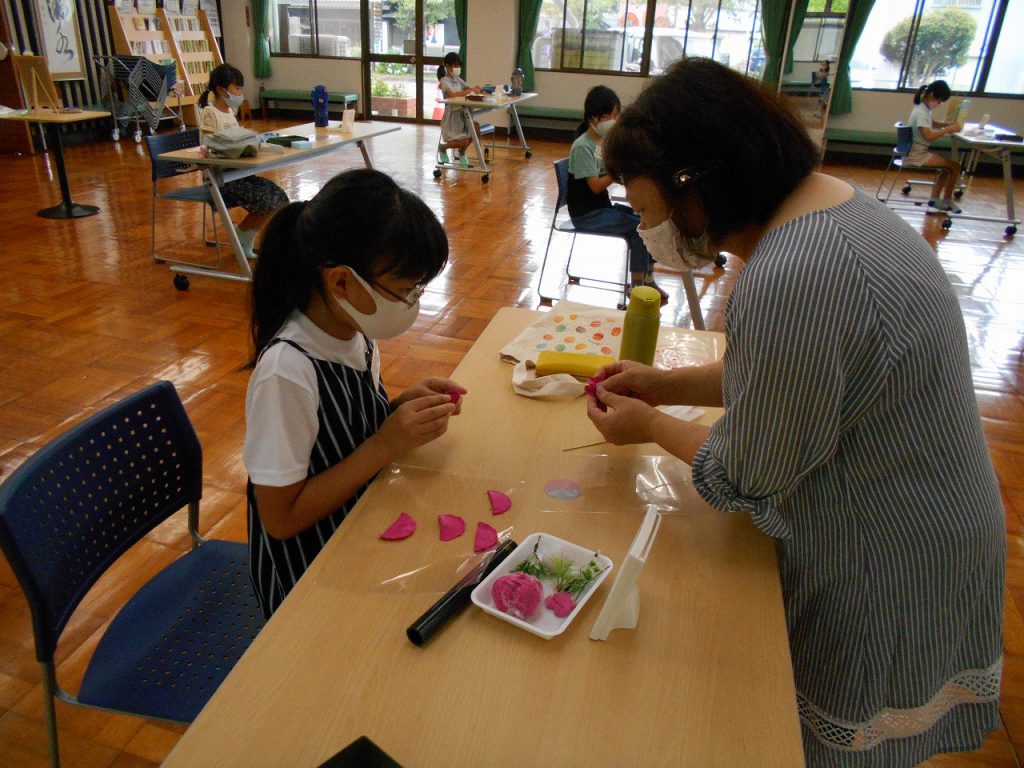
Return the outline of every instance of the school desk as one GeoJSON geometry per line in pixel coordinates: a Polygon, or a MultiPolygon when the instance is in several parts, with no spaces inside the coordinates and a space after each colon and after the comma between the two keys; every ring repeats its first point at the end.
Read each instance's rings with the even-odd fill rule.
{"type": "Polygon", "coordinates": [[[0,114],[0,119],[27,122],[40,123],[44,128],[48,147],[52,148],[61,192],[62,202],[58,205],[38,211],[39,216],[52,219],[80,218],[95,215],[100,209],[95,206],[79,204],[72,201],[64,160],[62,141],[61,126],[66,124],[108,117],[111,113],[103,111],[59,111],[35,108],[29,111],[0,114]]]}
{"type": "Polygon", "coordinates": [[[961,163],[968,184],[975,171],[982,153],[989,155],[1000,161],[1004,183],[1006,218],[973,215],[968,213],[950,215],[950,219],[962,218],[974,220],[998,222],[1007,224],[1004,232],[1007,237],[1015,235],[1020,221],[1015,215],[1012,166],[1012,151],[1021,149],[1023,142],[998,139],[999,135],[1014,135],[1014,131],[991,123],[987,124],[985,129],[980,129],[977,123],[969,123],[960,131],[951,135],[953,159],[961,163]]]}
{"type": "MultiPolygon", "coordinates": [[[[468,125],[473,125],[473,114],[494,110],[506,109],[509,120],[508,130],[510,138],[513,128],[518,142],[493,145],[496,149],[517,150],[524,151],[526,159],[532,157],[532,151],[526,141],[516,106],[517,104],[537,96],[537,93],[527,92],[517,96],[506,95],[499,90],[494,94],[478,94],[480,98],[456,97],[441,100],[448,107],[461,109],[468,125]]],[[[438,178],[443,170],[465,171],[483,174],[482,181],[486,183],[493,168],[483,150],[479,136],[474,129],[472,139],[477,161],[471,161],[469,165],[463,166],[459,162],[435,163],[434,177],[438,178]]]]}
{"type": "MultiPolygon", "coordinates": [[[[498,312],[452,376],[469,390],[446,435],[383,470],[165,761],[164,768],[316,766],[364,735],[405,768],[507,768],[511,766],[631,766],[800,768],[803,756],[774,546],[744,515],[722,514],[704,505],[689,483],[689,467],[651,445],[564,451],[601,438],[585,415],[585,400],[543,401],[515,396],[510,385],[512,366],[499,360],[498,351],[542,313],[508,307],[498,312]],[[538,530],[602,552],[619,565],[644,514],[643,504],[664,501],[665,484],[673,484],[677,502],[662,505],[662,524],[640,579],[640,617],[636,630],[614,630],[605,642],[588,637],[615,576],[614,569],[565,632],[547,641],[469,605],[422,648],[412,645],[404,631],[457,580],[457,567],[472,557],[473,531],[481,520],[518,540],[538,530]],[[378,536],[402,511],[418,520],[419,530],[403,541],[382,541],[378,536]],[[569,502],[551,498],[542,488],[550,478],[577,478],[584,494],[569,502]],[[439,542],[437,513],[460,514],[468,524],[465,535],[453,541],[439,542]],[[500,517],[490,514],[487,489],[506,491],[513,506],[500,517]]],[[[722,352],[721,335],[678,329],[676,339],[711,338],[722,352]]]]}
{"type": "Polygon", "coordinates": [[[208,187],[235,254],[238,271],[233,272],[172,264],[171,271],[179,274],[198,275],[245,282],[251,281],[252,272],[220,190],[221,186],[230,181],[301,162],[354,145],[361,151],[366,167],[373,168],[365,143],[372,138],[400,130],[400,125],[366,122],[353,124],[351,131],[342,133],[333,120],[328,130],[318,129],[311,123],[292,126],[273,131],[280,136],[307,136],[312,143],[310,148],[279,147],[279,151],[261,149],[257,156],[232,159],[202,156],[198,147],[160,154],[159,159],[193,164],[202,168],[204,182],[208,187]]]}

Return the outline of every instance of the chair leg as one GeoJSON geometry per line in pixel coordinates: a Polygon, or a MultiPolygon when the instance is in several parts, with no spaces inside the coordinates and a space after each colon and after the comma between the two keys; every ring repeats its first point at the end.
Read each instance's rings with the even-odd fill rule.
{"type": "Polygon", "coordinates": [[[705,326],[699,302],[699,297],[696,287],[692,271],[688,270],[681,274],[682,281],[687,298],[694,330],[705,330],[705,326]]]}
{"type": "Polygon", "coordinates": [[[579,278],[571,274],[571,263],[576,237],[575,231],[572,236],[572,239],[566,265],[566,274],[570,283],[575,283],[579,281],[579,278]]]}
{"type": "Polygon", "coordinates": [[[60,762],[55,706],[56,684],[55,670],[52,662],[40,662],[44,692],[44,703],[46,710],[46,719],[50,757],[51,768],[59,768],[60,762]]]}
{"type": "Polygon", "coordinates": [[[888,200],[888,196],[884,198],[881,196],[881,192],[893,164],[893,156],[890,154],[889,162],[880,180],[876,194],[876,199],[887,202],[888,200]]]}
{"type": "Polygon", "coordinates": [[[553,297],[548,297],[543,294],[543,281],[551,243],[555,229],[555,222],[557,218],[557,210],[549,230],[547,244],[538,277],[537,288],[539,298],[541,302],[549,302],[553,300],[553,297]]]}
{"type": "Polygon", "coordinates": [[[155,263],[163,263],[163,261],[157,257],[156,248],[156,210],[157,198],[155,186],[154,185],[151,204],[151,254],[155,263]]]}

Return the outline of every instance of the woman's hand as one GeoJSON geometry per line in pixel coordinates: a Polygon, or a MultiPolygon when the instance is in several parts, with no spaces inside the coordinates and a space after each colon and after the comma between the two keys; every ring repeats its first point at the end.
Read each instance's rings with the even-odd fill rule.
{"type": "Polygon", "coordinates": [[[449,418],[457,410],[448,394],[432,394],[406,400],[393,411],[375,435],[387,448],[394,458],[412,449],[430,442],[444,434],[447,429],[449,418]]]}
{"type": "Polygon", "coordinates": [[[595,376],[599,381],[598,392],[599,397],[603,391],[638,399],[651,406],[672,402],[671,394],[672,386],[669,372],[631,361],[617,361],[601,368],[595,376]]]}
{"type": "Polygon", "coordinates": [[[396,409],[404,403],[418,398],[436,395],[449,395],[451,402],[455,403],[454,415],[461,413],[461,396],[467,394],[467,390],[451,379],[440,377],[429,377],[407,389],[393,401],[392,406],[396,409]]]}
{"type": "Polygon", "coordinates": [[[635,398],[612,393],[599,387],[597,395],[588,394],[587,412],[590,419],[608,442],[619,445],[655,442],[652,436],[653,421],[661,414],[653,409],[650,405],[635,398]]]}

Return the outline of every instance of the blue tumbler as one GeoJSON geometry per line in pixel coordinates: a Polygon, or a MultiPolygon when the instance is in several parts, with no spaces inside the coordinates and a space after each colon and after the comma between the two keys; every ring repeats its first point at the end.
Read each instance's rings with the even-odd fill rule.
{"type": "Polygon", "coordinates": [[[316,127],[328,127],[328,92],[325,86],[321,84],[315,86],[311,92],[311,98],[314,115],[314,123],[316,127]]]}

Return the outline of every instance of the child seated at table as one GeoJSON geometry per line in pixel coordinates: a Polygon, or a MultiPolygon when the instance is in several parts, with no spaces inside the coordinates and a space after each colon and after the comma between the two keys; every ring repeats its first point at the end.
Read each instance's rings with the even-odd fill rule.
{"type": "Polygon", "coordinates": [[[937,175],[928,205],[936,210],[960,213],[962,209],[951,199],[960,178],[960,165],[952,159],[933,153],[928,145],[943,136],[961,130],[960,124],[935,121],[932,111],[951,97],[951,91],[946,81],[938,80],[919,88],[914,97],[914,107],[907,122],[913,129],[913,146],[906,159],[912,165],[934,167],[946,171],[937,175]]]}
{"type": "MultiPolygon", "coordinates": [[[[447,149],[458,149],[461,164],[467,166],[469,162],[465,152],[472,142],[472,134],[474,130],[479,138],[480,130],[475,121],[467,120],[464,111],[458,107],[452,107],[446,104],[441,123],[441,141],[438,148],[438,162],[443,164],[449,162],[447,149]]],[[[472,94],[482,93],[481,86],[471,86],[461,78],[462,61],[457,52],[449,52],[444,58],[443,63],[437,70],[439,85],[444,99],[463,97],[472,94]]]]}
{"type": "MultiPolygon", "coordinates": [[[[220,190],[227,207],[243,207],[248,214],[235,229],[247,257],[252,258],[255,239],[275,211],[288,203],[288,196],[278,185],[266,178],[253,175],[225,183],[220,190]]],[[[199,97],[200,108],[199,127],[203,133],[217,133],[227,128],[239,126],[235,114],[245,100],[242,91],[244,76],[238,69],[224,62],[210,72],[208,87],[199,97]]]]}
{"type": "Polygon", "coordinates": [[[246,395],[246,431],[243,458],[248,471],[248,521],[251,575],[261,606],[269,618],[353,507],[377,472],[406,452],[441,436],[459,407],[455,401],[467,391],[449,378],[429,377],[390,401],[380,378],[381,362],[376,340],[396,337],[412,326],[419,312],[419,298],[428,282],[439,274],[447,261],[448,241],[442,226],[424,202],[381,172],[358,168],[333,177],[311,201],[289,203],[268,223],[252,283],[252,328],[256,360],[246,395]]]}

